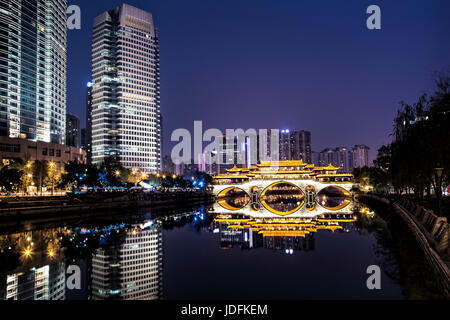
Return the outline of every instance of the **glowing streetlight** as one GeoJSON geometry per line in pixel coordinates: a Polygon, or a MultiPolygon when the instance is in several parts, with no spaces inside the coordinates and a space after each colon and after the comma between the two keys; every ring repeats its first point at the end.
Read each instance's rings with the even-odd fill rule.
{"type": "Polygon", "coordinates": [[[116,170],[114,174],[118,177],[120,176],[120,171],[118,170],[116,170]]]}
{"type": "Polygon", "coordinates": [[[32,251],[29,247],[23,250],[23,255],[26,259],[27,258],[31,257],[32,253],[32,251]]]}

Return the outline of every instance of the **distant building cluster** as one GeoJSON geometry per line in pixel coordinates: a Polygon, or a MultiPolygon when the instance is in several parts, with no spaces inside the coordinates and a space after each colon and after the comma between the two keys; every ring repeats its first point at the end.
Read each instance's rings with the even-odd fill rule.
{"type": "Polygon", "coordinates": [[[352,172],[354,168],[370,167],[369,156],[369,152],[370,148],[365,145],[356,145],[352,148],[342,147],[333,148],[327,148],[319,152],[313,152],[313,159],[312,163],[318,166],[325,166],[331,164],[336,167],[340,168],[340,172],[352,172]]]}

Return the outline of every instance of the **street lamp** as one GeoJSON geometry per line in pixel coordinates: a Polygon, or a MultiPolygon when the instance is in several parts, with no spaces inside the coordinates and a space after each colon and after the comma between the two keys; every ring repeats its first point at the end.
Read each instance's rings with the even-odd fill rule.
{"type": "Polygon", "coordinates": [[[441,179],[443,172],[444,169],[440,167],[439,167],[434,168],[434,169],[436,177],[436,189],[435,189],[438,202],[438,208],[439,216],[442,216],[442,202],[442,196],[441,183],[441,179]]]}

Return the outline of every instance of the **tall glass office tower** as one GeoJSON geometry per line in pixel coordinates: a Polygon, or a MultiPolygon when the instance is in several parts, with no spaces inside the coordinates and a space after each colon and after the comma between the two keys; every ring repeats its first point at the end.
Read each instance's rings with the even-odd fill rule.
{"type": "Polygon", "coordinates": [[[23,138],[35,141],[53,142],[63,144],[65,140],[66,96],[66,0],[1,0],[0,5],[0,136],[6,136],[14,138],[23,138]]]}
{"type": "Polygon", "coordinates": [[[159,53],[158,33],[154,26],[152,14],[137,8],[125,4],[100,15],[94,21],[92,52],[92,78],[93,82],[92,97],[92,157],[93,163],[98,163],[108,156],[117,159],[127,168],[141,168],[151,172],[160,170],[161,145],[160,84],[159,53]]]}

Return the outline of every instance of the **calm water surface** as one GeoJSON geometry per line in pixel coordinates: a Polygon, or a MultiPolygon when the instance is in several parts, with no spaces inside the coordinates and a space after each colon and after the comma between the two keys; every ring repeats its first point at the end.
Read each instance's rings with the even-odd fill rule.
{"type": "Polygon", "coordinates": [[[28,225],[10,233],[4,231],[0,235],[0,299],[24,300],[29,299],[166,299],[362,299],[403,299],[401,288],[397,281],[397,266],[390,249],[384,246],[381,227],[374,222],[379,217],[352,204],[347,212],[339,214],[323,214],[307,219],[251,217],[240,211],[232,215],[206,207],[158,213],[145,210],[131,213],[123,213],[110,217],[48,225],[28,225]],[[381,290],[368,290],[366,283],[369,276],[366,271],[369,265],[379,265],[382,271],[381,290]]]}

